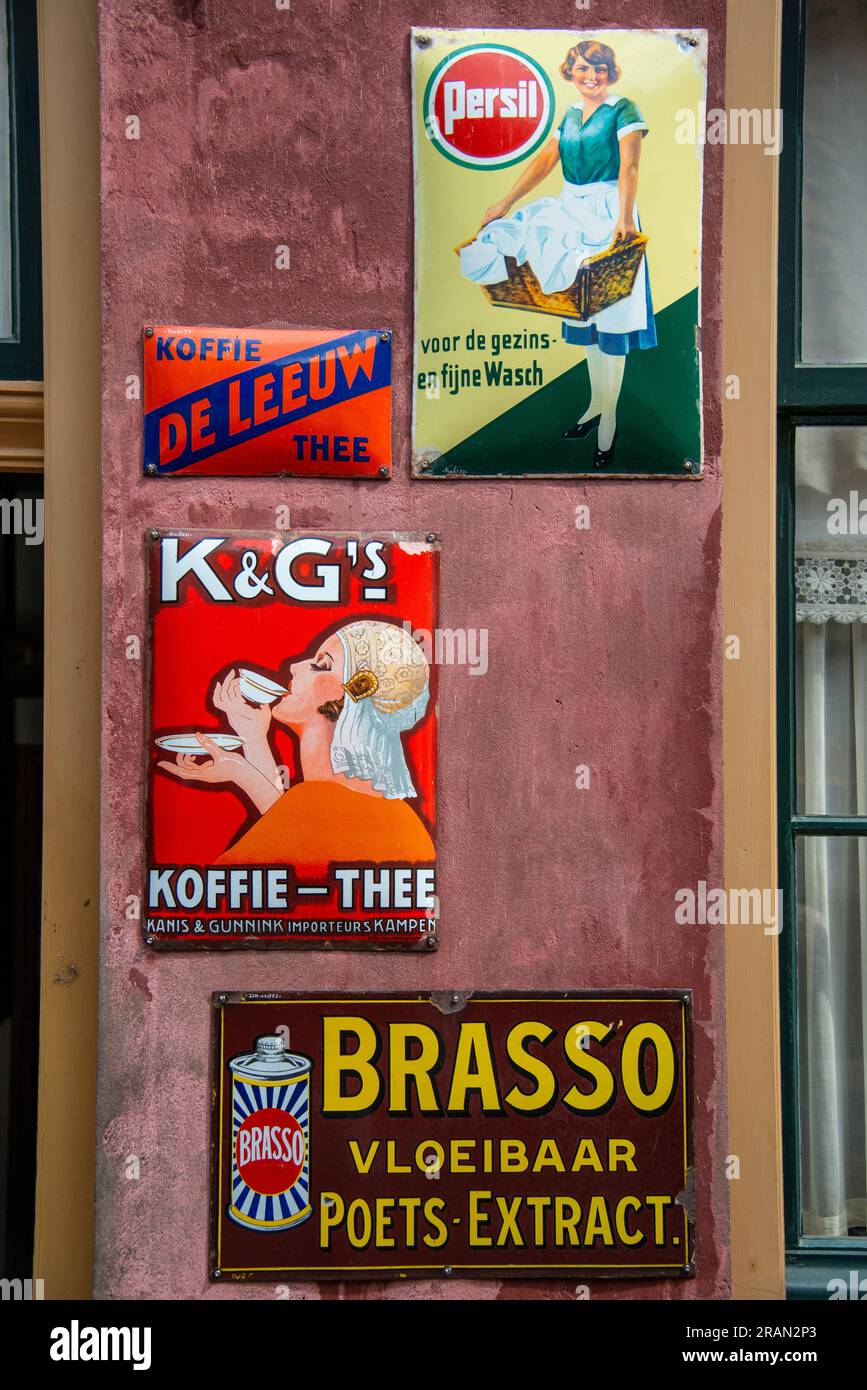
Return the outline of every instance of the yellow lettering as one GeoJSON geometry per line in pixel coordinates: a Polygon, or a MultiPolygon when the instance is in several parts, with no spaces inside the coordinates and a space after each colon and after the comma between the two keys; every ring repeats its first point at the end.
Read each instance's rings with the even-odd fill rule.
{"type": "Polygon", "coordinates": [[[605,1171],[594,1141],[585,1138],[578,1144],[571,1169],[572,1173],[580,1170],[585,1167],[590,1167],[599,1172],[605,1171]]]}
{"type": "Polygon", "coordinates": [[[526,1049],[524,1045],[530,1038],[545,1044],[554,1034],[554,1029],[541,1022],[529,1020],[511,1027],[506,1040],[506,1049],[509,1059],[518,1070],[530,1076],[537,1083],[531,1092],[522,1091],[516,1084],[506,1095],[505,1100],[513,1109],[525,1113],[538,1113],[546,1111],[556,1098],[557,1086],[553,1072],[546,1064],[526,1049]]]}
{"type": "Polygon", "coordinates": [[[614,1078],[606,1063],[593,1055],[582,1045],[588,1036],[598,1041],[605,1039],[611,1034],[611,1026],[597,1021],[586,1021],[569,1028],[564,1036],[564,1052],[570,1064],[578,1073],[590,1077],[595,1083],[591,1091],[583,1092],[574,1085],[562,1096],[563,1103],[576,1113],[597,1114],[606,1110],[613,1100],[616,1090],[614,1078]]]}
{"type": "Polygon", "coordinates": [[[487,1024],[480,1022],[461,1023],[447,1108],[450,1113],[465,1113],[467,1109],[467,1097],[470,1092],[478,1092],[481,1098],[483,1113],[501,1114],[501,1108],[487,1024]]]}
{"type": "Polygon", "coordinates": [[[440,1114],[441,1106],[431,1074],[441,1063],[442,1041],[434,1029],[424,1024],[406,1023],[390,1023],[389,1028],[389,1113],[407,1115],[411,1114],[409,1092],[411,1083],[415,1087],[420,1113],[440,1114]],[[418,1043],[421,1049],[418,1056],[409,1056],[409,1043],[418,1043]]]}
{"type": "Polygon", "coordinates": [[[615,1225],[619,1239],[623,1245],[638,1246],[644,1243],[645,1237],[640,1231],[630,1232],[627,1224],[626,1215],[627,1208],[632,1208],[633,1211],[640,1211],[642,1205],[639,1198],[632,1196],[625,1196],[618,1201],[615,1213],[615,1225]]]}
{"type": "Polygon", "coordinates": [[[481,1234],[481,1227],[489,1224],[490,1218],[487,1212],[481,1210],[481,1204],[490,1200],[492,1193],[488,1191],[470,1191],[469,1196],[469,1246],[474,1247],[489,1247],[492,1243],[492,1238],[481,1234]]]}
{"type": "Polygon", "coordinates": [[[676,1084],[676,1062],[673,1044],[668,1034],[660,1025],[650,1022],[634,1025],[624,1040],[621,1058],[621,1071],[625,1093],[633,1107],[641,1113],[648,1114],[658,1113],[669,1103],[676,1084]],[[646,1047],[652,1047],[656,1055],[656,1080],[652,1091],[648,1093],[643,1088],[644,1075],[643,1058],[646,1047]]]}
{"type": "Polygon", "coordinates": [[[601,1236],[603,1245],[610,1248],[615,1244],[605,1197],[593,1196],[590,1200],[584,1237],[585,1245],[592,1245],[597,1236],[601,1236]]]}
{"type": "Polygon", "coordinates": [[[368,1112],[376,1106],[381,1098],[383,1086],[382,1079],[372,1060],[378,1055],[379,1039],[376,1029],[365,1019],[358,1017],[324,1016],[323,1021],[323,1112],[327,1115],[368,1112]],[[361,1084],[356,1094],[345,1096],[343,1081],[345,1075],[358,1077],[361,1084]],[[343,1040],[353,1036],[358,1042],[357,1050],[347,1054],[343,1050],[343,1040]]]}
{"type": "Polygon", "coordinates": [[[554,1167],[557,1172],[564,1173],[566,1169],[556,1141],[549,1139],[542,1139],[532,1166],[532,1171],[537,1172],[546,1167],[554,1167]]]}
{"type": "Polygon", "coordinates": [[[322,1192],[320,1199],[320,1247],[324,1249],[331,1249],[331,1229],[341,1224],[345,1210],[345,1204],[339,1194],[328,1192],[322,1192]]]}
{"type": "Polygon", "coordinates": [[[373,1140],[368,1149],[366,1157],[362,1158],[359,1144],[354,1140],[348,1140],[349,1148],[358,1173],[366,1175],[370,1170],[380,1144],[380,1140],[373,1140]]]}

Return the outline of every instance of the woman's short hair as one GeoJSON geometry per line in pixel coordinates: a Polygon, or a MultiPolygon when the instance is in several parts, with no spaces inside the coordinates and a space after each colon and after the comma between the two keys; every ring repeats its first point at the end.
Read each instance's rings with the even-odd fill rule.
{"type": "Polygon", "coordinates": [[[575,64],[581,57],[595,68],[603,67],[607,69],[609,82],[617,82],[621,76],[621,69],[617,66],[614,52],[610,46],[595,40],[585,40],[577,43],[568,51],[559,71],[565,80],[571,81],[575,64]]]}

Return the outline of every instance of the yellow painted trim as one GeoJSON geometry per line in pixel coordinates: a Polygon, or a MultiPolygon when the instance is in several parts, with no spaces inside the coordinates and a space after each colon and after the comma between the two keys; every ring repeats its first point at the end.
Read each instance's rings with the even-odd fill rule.
{"type": "MultiPolygon", "coordinates": [[[[723,399],[723,631],[740,639],[740,659],[723,661],[724,722],[725,871],[727,888],[777,888],[776,815],[776,634],[775,630],[777,217],[778,161],[757,145],[728,145],[725,150],[723,374],[739,378],[739,399],[723,399]]],[[[779,1299],[785,1296],[779,1012],[778,937],[737,925],[726,930],[726,970],[729,1154],[738,1158],[741,1175],[730,1182],[732,1282],[734,1298],[779,1299]]],[[[781,0],[728,0],[725,108],[778,108],[780,77],[781,0]]]]}
{"type": "Polygon", "coordinates": [[[101,587],[99,153],[96,0],[38,0],[42,156],[45,415],[45,693],[43,901],[34,1276],[45,1280],[45,1298],[90,1298],[92,1283],[99,938],[99,772],[101,587]]]}

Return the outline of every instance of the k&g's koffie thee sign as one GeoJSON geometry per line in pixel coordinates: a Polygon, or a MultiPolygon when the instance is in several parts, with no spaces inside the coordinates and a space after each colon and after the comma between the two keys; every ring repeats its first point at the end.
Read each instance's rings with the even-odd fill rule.
{"type": "Polygon", "coordinates": [[[692,1273],[693,1231],[685,1202],[691,1164],[690,994],[678,991],[557,994],[215,995],[212,1277],[219,1280],[464,1275],[682,1275],[692,1273]]]}
{"type": "Polygon", "coordinates": [[[704,104],[707,39],[705,30],[423,30],[412,35],[416,260],[414,392],[414,470],[418,476],[699,475],[702,460],[698,322],[703,141],[694,137],[704,104]]]}
{"type": "Polygon", "coordinates": [[[144,915],[145,936],[151,945],[203,948],[228,945],[392,947],[431,946],[436,941],[435,821],[436,695],[430,636],[437,628],[439,550],[434,538],[383,535],[233,535],[217,532],[154,533],[150,541],[150,671],[148,863],[144,915]]]}
{"type": "Polygon", "coordinates": [[[391,333],[385,330],[243,329],[154,325],[144,331],[144,468],[149,475],[236,476],[386,477],[391,473],[391,333]]]}

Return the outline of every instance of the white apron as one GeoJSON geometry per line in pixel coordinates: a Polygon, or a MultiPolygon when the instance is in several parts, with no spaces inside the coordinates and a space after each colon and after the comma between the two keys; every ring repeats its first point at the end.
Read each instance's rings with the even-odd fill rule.
{"type": "MultiPolygon", "coordinates": [[[[581,261],[610,247],[619,212],[618,182],[606,181],[583,185],[566,184],[559,197],[545,197],[485,226],[472,243],[460,250],[461,274],[475,283],[489,285],[508,279],[504,256],[512,256],[520,264],[528,263],[544,294],[552,294],[573,285],[581,261]]],[[[632,293],[584,322],[596,324],[599,332],[621,334],[647,329],[646,257],[642,258],[632,293]]],[[[638,212],[634,209],[635,224],[640,228],[638,212]]]]}

